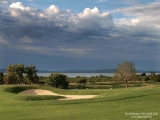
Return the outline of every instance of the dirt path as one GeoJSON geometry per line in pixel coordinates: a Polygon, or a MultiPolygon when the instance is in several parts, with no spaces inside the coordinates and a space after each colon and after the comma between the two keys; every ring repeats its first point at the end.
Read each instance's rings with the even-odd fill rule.
{"type": "Polygon", "coordinates": [[[39,89],[29,89],[31,90],[26,90],[19,93],[19,94],[28,95],[54,95],[63,96],[66,98],[60,99],[58,100],[67,100],[82,99],[86,99],[95,97],[97,95],[63,95],[51,92],[51,91],[39,89]]]}

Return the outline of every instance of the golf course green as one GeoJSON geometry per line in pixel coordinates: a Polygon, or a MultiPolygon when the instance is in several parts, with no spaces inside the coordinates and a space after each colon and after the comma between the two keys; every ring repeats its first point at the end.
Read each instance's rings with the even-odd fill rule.
{"type": "Polygon", "coordinates": [[[127,91],[125,88],[105,89],[94,89],[68,90],[60,89],[49,87],[36,86],[32,86],[2,85],[0,87],[0,120],[137,120],[141,119],[141,120],[145,119],[152,120],[160,120],[160,83],[155,83],[153,84],[146,84],[145,86],[137,87],[130,87],[127,91]],[[43,95],[22,95],[18,93],[29,89],[39,89],[48,90],[58,94],[69,95],[97,95],[96,97],[87,99],[67,100],[58,100],[63,96],[43,95]]]}

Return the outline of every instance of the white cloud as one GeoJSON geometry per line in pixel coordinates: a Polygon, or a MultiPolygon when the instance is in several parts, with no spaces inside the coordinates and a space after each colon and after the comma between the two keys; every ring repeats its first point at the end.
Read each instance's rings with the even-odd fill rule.
{"type": "Polygon", "coordinates": [[[139,19],[135,18],[123,18],[119,19],[115,19],[114,21],[117,26],[124,25],[128,25],[135,26],[141,21],[139,19]]]}
{"type": "Polygon", "coordinates": [[[110,14],[107,12],[103,12],[103,13],[96,7],[92,9],[88,8],[84,9],[84,11],[83,12],[78,14],[78,16],[80,19],[78,23],[79,24],[78,28],[80,29],[84,29],[83,28],[87,30],[87,29],[89,30],[98,29],[102,28],[100,29],[106,29],[106,30],[111,28],[112,26],[113,28],[113,23],[111,14],[110,14]]]}
{"type": "Polygon", "coordinates": [[[50,55],[61,55],[59,54],[64,55],[69,54],[70,56],[77,55],[83,55],[87,54],[91,51],[95,51],[95,49],[79,48],[72,48],[61,46],[52,47],[46,46],[45,47],[41,46],[37,46],[31,45],[33,46],[23,45],[16,45],[15,48],[18,49],[19,49],[30,52],[37,52],[35,53],[40,54],[47,55],[45,54],[50,55]]]}
{"type": "Polygon", "coordinates": [[[92,16],[97,15],[100,13],[100,12],[97,7],[96,7],[92,9],[88,8],[85,8],[82,14],[81,12],[79,15],[79,17],[85,17],[89,15],[94,15],[92,16]]]}
{"type": "Polygon", "coordinates": [[[12,45],[8,42],[10,41],[5,40],[4,38],[0,37],[0,45],[12,45]]]}
{"type": "Polygon", "coordinates": [[[63,52],[71,53],[74,54],[79,54],[77,55],[82,54],[86,54],[91,51],[94,51],[96,49],[91,49],[87,48],[89,49],[85,48],[69,48],[61,46],[59,46],[57,50],[63,52]]]}
{"type": "Polygon", "coordinates": [[[132,6],[124,8],[116,9],[115,12],[120,12],[128,14],[132,13],[134,15],[144,15],[148,14],[149,15],[153,15],[157,14],[158,11],[160,11],[159,5],[160,7],[160,2],[155,2],[153,3],[152,3],[144,5],[140,5],[132,6]]]}
{"type": "Polygon", "coordinates": [[[145,23],[145,21],[149,22],[153,24],[158,25],[156,24],[160,25],[160,19],[159,15],[160,11],[160,2],[154,2],[156,3],[152,3],[145,5],[141,5],[130,7],[118,9],[114,10],[114,12],[118,12],[122,13],[131,17],[139,20],[140,21],[145,23]]]}
{"type": "Polygon", "coordinates": [[[51,50],[51,48],[39,46],[34,46],[20,45],[22,46],[18,45],[20,46],[16,45],[18,46],[14,46],[16,50],[17,48],[19,51],[19,49],[29,52],[33,53],[33,52],[37,54],[37,53],[40,54],[48,55],[52,55],[53,53],[51,50]]]}
{"type": "Polygon", "coordinates": [[[6,4],[9,3],[5,0],[0,0],[0,4],[6,4]]]}
{"type": "Polygon", "coordinates": [[[20,2],[15,2],[17,3],[13,3],[8,7],[16,9],[25,10],[29,11],[31,9],[28,7],[22,6],[24,5],[20,2]]]}
{"type": "Polygon", "coordinates": [[[133,25],[139,23],[140,20],[138,19],[131,19],[131,21],[133,25]]]}
{"type": "Polygon", "coordinates": [[[128,17],[126,17],[118,19],[114,19],[115,24],[116,24],[118,29],[124,32],[126,35],[131,37],[135,39],[140,39],[141,37],[141,41],[146,41],[144,42],[153,41],[160,42],[159,37],[160,39],[160,27],[159,29],[160,23],[160,19],[159,15],[160,11],[160,3],[158,2],[154,3],[153,3],[145,5],[141,5],[129,7],[117,9],[113,11],[116,12],[118,12],[123,14],[128,17]]]}
{"type": "Polygon", "coordinates": [[[58,6],[52,5],[47,9],[46,8],[45,13],[48,14],[58,14],[60,12],[60,8],[59,10],[58,6]]]}
{"type": "Polygon", "coordinates": [[[27,36],[22,37],[24,38],[19,39],[19,42],[24,43],[33,43],[33,40],[27,36]]]}
{"type": "Polygon", "coordinates": [[[9,11],[10,11],[12,16],[17,16],[21,17],[19,16],[24,16],[24,14],[28,13],[28,14],[32,15],[36,14],[34,13],[36,9],[28,7],[23,5],[22,2],[15,2],[17,3],[12,3],[9,7],[9,11]]]}

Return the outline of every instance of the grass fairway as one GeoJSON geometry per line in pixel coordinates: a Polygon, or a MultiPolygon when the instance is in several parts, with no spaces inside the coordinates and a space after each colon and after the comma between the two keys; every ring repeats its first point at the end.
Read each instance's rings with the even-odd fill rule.
{"type": "MultiPolygon", "coordinates": [[[[126,90],[123,88],[111,89],[79,90],[62,90],[51,88],[46,88],[40,87],[43,89],[48,89],[54,92],[61,94],[79,94],[83,95],[92,94],[96,94],[100,96],[91,99],[75,100],[68,101],[52,100],[37,100],[31,101],[23,99],[24,95],[18,95],[17,92],[20,92],[15,88],[18,86],[0,86],[0,120],[139,120],[140,118],[132,118],[130,117],[144,117],[148,116],[153,118],[145,118],[151,120],[160,120],[160,83],[155,85],[149,85],[142,87],[133,87],[126,90]]],[[[21,91],[22,90],[27,89],[22,87],[21,91]]]]}

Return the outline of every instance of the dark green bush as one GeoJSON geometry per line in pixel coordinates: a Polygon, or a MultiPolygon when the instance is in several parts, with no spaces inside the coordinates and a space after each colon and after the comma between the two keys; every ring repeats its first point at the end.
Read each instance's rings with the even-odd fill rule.
{"type": "Polygon", "coordinates": [[[51,75],[47,78],[46,83],[46,85],[48,85],[52,87],[66,89],[68,88],[69,82],[66,80],[67,76],[63,74],[55,73],[53,74],[52,72],[51,75]]]}

